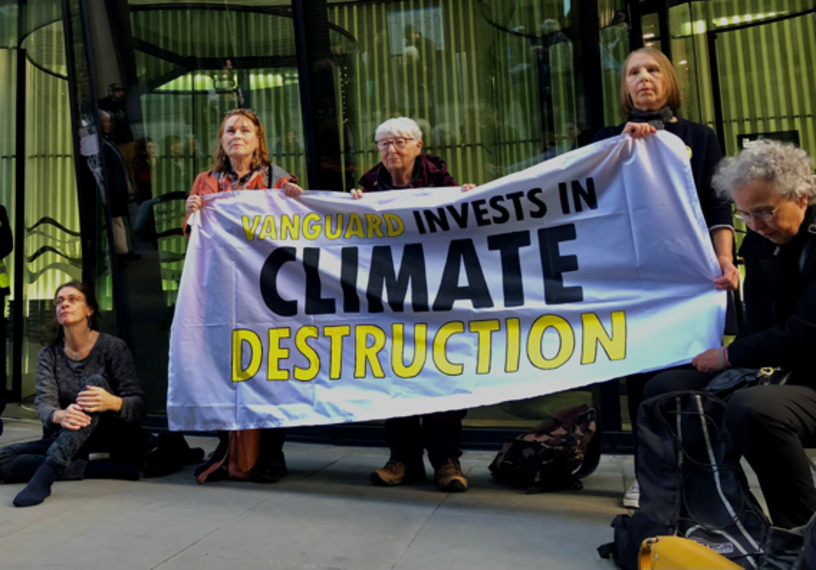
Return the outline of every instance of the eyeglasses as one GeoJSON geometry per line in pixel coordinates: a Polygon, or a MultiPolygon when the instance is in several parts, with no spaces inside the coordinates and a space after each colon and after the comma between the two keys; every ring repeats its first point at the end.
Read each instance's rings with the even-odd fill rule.
{"type": "Polygon", "coordinates": [[[776,213],[782,206],[786,202],[783,200],[771,210],[760,211],[752,213],[747,212],[737,211],[734,213],[734,217],[740,219],[745,223],[749,223],[753,220],[754,221],[766,223],[773,219],[776,213]]]}
{"type": "Polygon", "coordinates": [[[81,302],[85,302],[84,297],[74,295],[70,295],[62,298],[62,296],[58,297],[53,300],[55,307],[58,307],[62,305],[66,302],[70,305],[75,305],[81,302]]]}
{"type": "Polygon", "coordinates": [[[408,141],[415,140],[412,138],[399,138],[392,140],[384,140],[376,141],[376,145],[380,151],[384,151],[388,149],[393,144],[396,149],[400,150],[404,149],[408,141]]]}

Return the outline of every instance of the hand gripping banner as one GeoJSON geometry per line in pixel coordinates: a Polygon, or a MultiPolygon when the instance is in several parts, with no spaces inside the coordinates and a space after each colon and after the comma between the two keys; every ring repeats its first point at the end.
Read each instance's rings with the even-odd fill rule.
{"type": "Polygon", "coordinates": [[[697,199],[685,147],[676,136],[663,132],[638,142],[624,136],[597,143],[463,193],[459,188],[371,193],[356,201],[343,192],[308,192],[293,200],[276,191],[235,192],[206,196],[190,240],[171,336],[168,406],[170,429],[201,430],[311,425],[361,421],[473,407],[553,393],[633,373],[687,362],[696,354],[720,344],[727,297],[712,286],[719,269],[697,199]]]}

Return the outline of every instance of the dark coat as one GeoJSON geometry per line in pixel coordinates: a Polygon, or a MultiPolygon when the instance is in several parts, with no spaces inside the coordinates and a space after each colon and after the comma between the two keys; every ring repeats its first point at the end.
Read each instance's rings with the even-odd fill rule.
{"type": "MultiPolygon", "coordinates": [[[[816,363],[813,356],[816,345],[816,232],[816,225],[816,206],[810,206],[806,212],[806,216],[797,236],[782,248],[785,254],[773,255],[778,246],[755,232],[748,232],[739,251],[746,264],[746,277],[744,285],[746,312],[746,325],[728,349],[728,358],[733,367],[757,367],[770,366],[788,368],[809,376],[811,382],[816,363]],[[801,272],[798,266],[805,250],[801,272]]],[[[797,384],[800,377],[797,373],[797,384]]]]}
{"type": "MultiPolygon", "coordinates": [[[[445,161],[439,157],[433,155],[421,154],[416,159],[414,174],[410,183],[406,188],[422,188],[437,187],[460,186],[447,170],[445,161]]],[[[390,182],[390,175],[381,162],[364,174],[359,183],[363,191],[369,192],[381,190],[382,177],[386,177],[390,182]]]]}
{"type": "Polygon", "coordinates": [[[122,154],[110,138],[103,138],[102,151],[105,181],[110,204],[111,218],[128,216],[128,202],[130,194],[130,188],[127,171],[122,154]]]}

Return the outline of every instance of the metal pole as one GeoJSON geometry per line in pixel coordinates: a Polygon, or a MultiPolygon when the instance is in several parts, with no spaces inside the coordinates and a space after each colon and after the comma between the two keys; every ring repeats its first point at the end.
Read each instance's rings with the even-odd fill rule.
{"type": "Polygon", "coordinates": [[[12,333],[12,388],[8,396],[8,400],[22,400],[23,351],[25,332],[24,294],[25,288],[25,243],[25,178],[26,160],[26,80],[27,58],[25,49],[19,48],[17,54],[16,114],[15,153],[15,218],[14,233],[17,249],[14,259],[14,301],[12,317],[14,325],[12,333]]]}

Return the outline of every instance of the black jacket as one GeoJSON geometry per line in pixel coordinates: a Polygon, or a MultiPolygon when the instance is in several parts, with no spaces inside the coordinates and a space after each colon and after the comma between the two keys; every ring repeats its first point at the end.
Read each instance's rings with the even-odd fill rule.
{"type": "Polygon", "coordinates": [[[746,325],[728,349],[728,358],[733,367],[749,367],[778,366],[796,371],[797,383],[801,380],[800,372],[810,376],[809,383],[816,368],[814,354],[816,343],[816,206],[809,206],[796,238],[781,247],[776,255],[777,246],[769,240],[754,232],[749,232],[743,242],[740,252],[746,263],[746,277],[744,285],[746,312],[746,325]]]}

